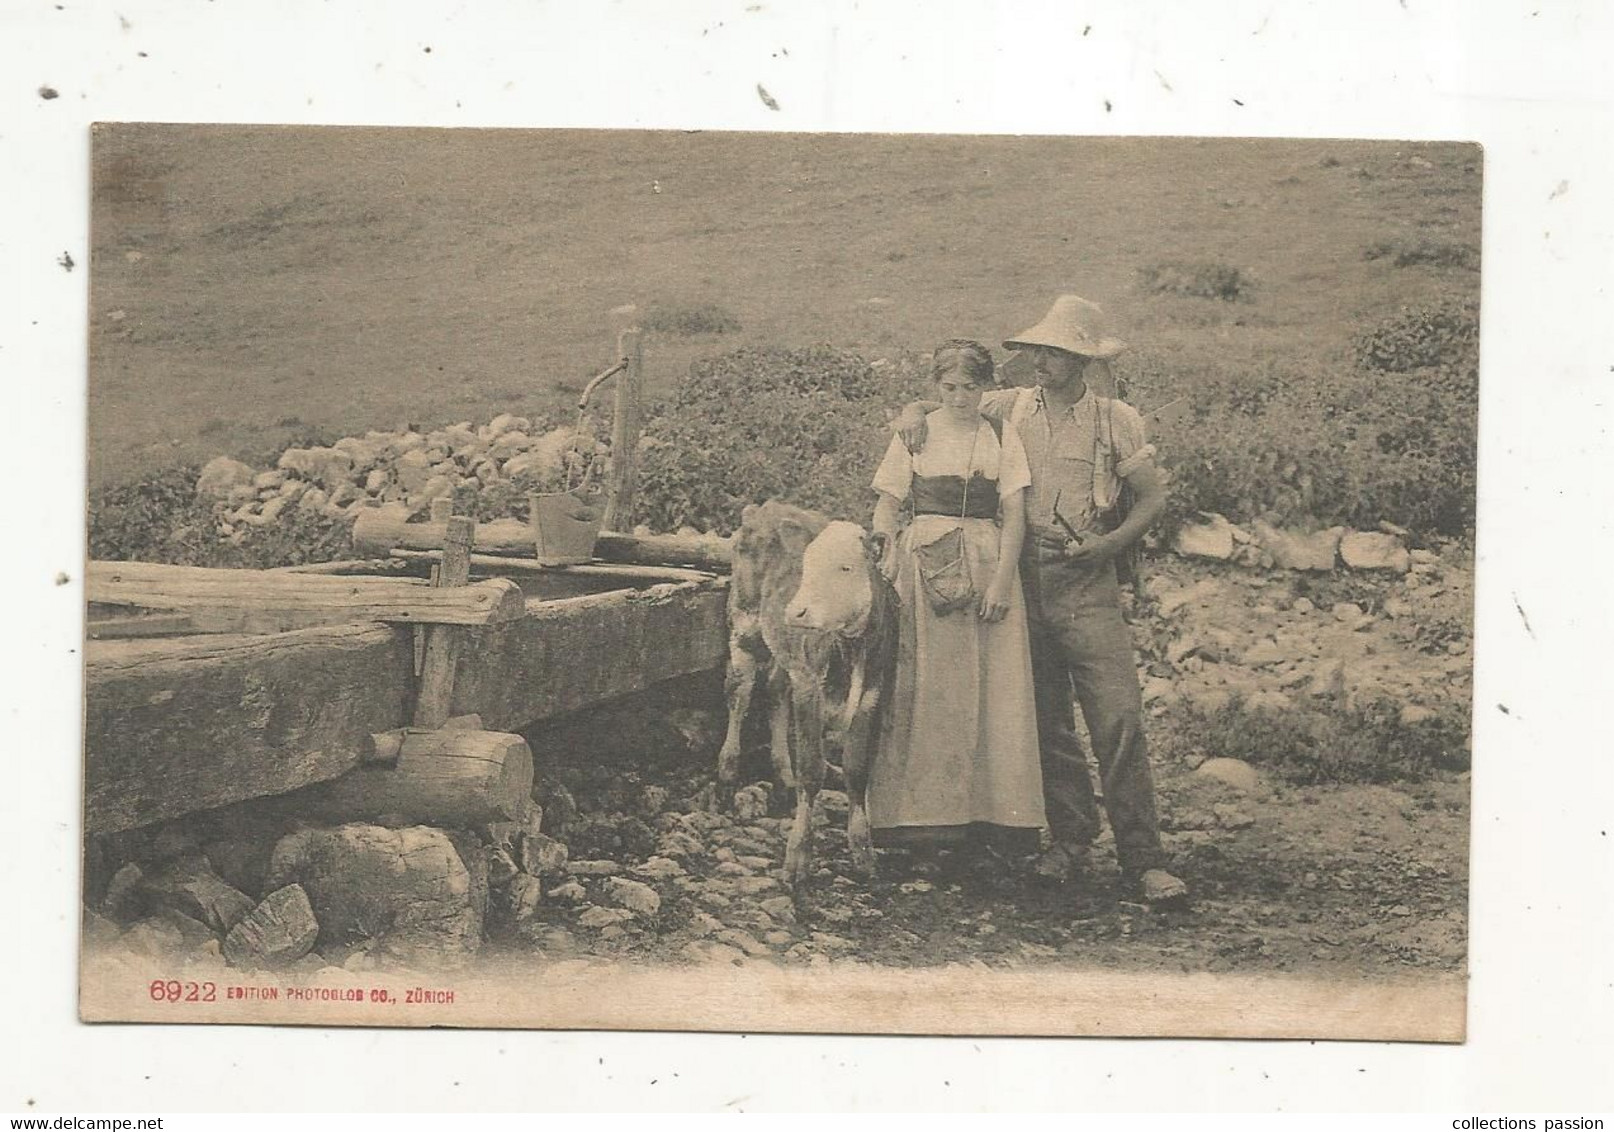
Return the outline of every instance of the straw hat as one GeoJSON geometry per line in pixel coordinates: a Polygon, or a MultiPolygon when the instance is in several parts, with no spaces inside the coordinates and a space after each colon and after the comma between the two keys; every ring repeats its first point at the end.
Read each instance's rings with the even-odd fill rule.
{"type": "Polygon", "coordinates": [[[1111,358],[1127,349],[1126,343],[1108,333],[1109,323],[1100,305],[1074,295],[1063,295],[1056,299],[1049,312],[1040,322],[1003,343],[1006,349],[1017,350],[1029,346],[1047,346],[1088,358],[1111,358]]]}

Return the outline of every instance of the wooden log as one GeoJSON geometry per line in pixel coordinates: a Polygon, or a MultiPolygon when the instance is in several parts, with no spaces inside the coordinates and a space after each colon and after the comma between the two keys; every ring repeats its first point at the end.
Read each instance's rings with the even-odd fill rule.
{"type": "MultiPolygon", "coordinates": [[[[607,530],[601,532],[595,544],[595,558],[603,562],[642,565],[678,565],[726,573],[732,566],[731,539],[713,535],[657,535],[635,536],[607,530]]],[[[399,516],[382,508],[361,510],[355,521],[353,535],[355,546],[359,553],[385,555],[396,549],[427,550],[441,549],[446,531],[444,523],[407,523],[399,516]]],[[[491,555],[510,555],[531,558],[536,542],[536,532],[529,523],[512,518],[478,524],[473,549],[491,555]]]]}
{"type": "MultiPolygon", "coordinates": [[[[604,581],[621,581],[625,588],[638,584],[697,582],[706,581],[718,576],[711,572],[682,567],[634,565],[610,563],[549,566],[536,559],[484,554],[471,554],[472,571],[516,573],[539,573],[547,578],[568,577],[604,581]]],[[[441,561],[442,551],[395,549],[390,552],[392,558],[405,563],[432,563],[441,561]]]]}
{"type": "Polygon", "coordinates": [[[291,566],[272,567],[270,572],[281,573],[344,576],[396,576],[408,573],[409,565],[391,557],[344,560],[309,563],[291,566]]]}
{"type": "Polygon", "coordinates": [[[504,579],[490,579],[458,589],[435,589],[420,579],[327,576],[268,571],[217,569],[132,562],[90,562],[86,582],[86,600],[100,604],[180,612],[189,617],[198,632],[266,633],[313,626],[370,621],[473,625],[518,619],[525,611],[520,587],[504,579]]]}
{"type": "Polygon", "coordinates": [[[396,763],[391,766],[363,766],[335,780],[311,786],[276,800],[273,809],[288,816],[334,824],[385,819],[450,828],[471,828],[485,823],[516,820],[530,805],[533,771],[532,753],[520,735],[463,729],[411,730],[406,734],[396,763]]]}
{"type": "Polygon", "coordinates": [[[627,362],[626,369],[616,377],[611,448],[611,467],[607,486],[605,511],[602,525],[605,530],[631,529],[637,473],[643,360],[641,337],[637,328],[622,330],[618,338],[618,355],[627,362]]]}
{"type": "MultiPolygon", "coordinates": [[[[424,728],[440,727],[450,716],[456,667],[460,648],[460,636],[455,628],[444,625],[434,625],[428,630],[419,677],[413,720],[414,726],[424,728]]],[[[443,591],[468,589],[471,550],[475,524],[470,517],[457,516],[446,519],[443,557],[434,580],[436,588],[443,591]]]]}
{"type": "Polygon", "coordinates": [[[85,749],[85,820],[88,833],[113,832],[335,778],[359,765],[375,746],[373,735],[403,724],[411,692],[408,635],[382,625],[365,624],[251,637],[193,637],[165,640],[96,642],[86,652],[85,749]]]}

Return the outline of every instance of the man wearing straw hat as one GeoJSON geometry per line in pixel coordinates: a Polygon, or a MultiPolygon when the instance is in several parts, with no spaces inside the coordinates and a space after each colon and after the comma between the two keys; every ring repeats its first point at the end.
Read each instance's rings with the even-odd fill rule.
{"type": "MultiPolygon", "coordinates": [[[[982,397],[981,412],[1015,426],[1032,467],[1023,572],[1028,609],[1044,791],[1052,844],[1037,865],[1039,874],[1060,882],[1083,872],[1100,823],[1093,785],[1074,723],[1072,692],[1083,713],[1102,775],[1103,796],[1123,876],[1148,904],[1185,900],[1187,885],[1167,871],[1158,831],[1154,786],[1143,728],[1142,702],[1129,626],[1123,616],[1116,564],[1158,518],[1166,502],[1166,486],[1141,416],[1133,407],[1092,390],[1083,375],[1124,351],[1125,344],[1109,332],[1101,307],[1075,295],[1063,295],[1040,322],[1003,343],[1029,360],[1038,383],[1030,388],[997,390],[982,397]]],[[[896,424],[912,449],[923,445],[923,409],[916,405],[907,408],[896,424]]]]}

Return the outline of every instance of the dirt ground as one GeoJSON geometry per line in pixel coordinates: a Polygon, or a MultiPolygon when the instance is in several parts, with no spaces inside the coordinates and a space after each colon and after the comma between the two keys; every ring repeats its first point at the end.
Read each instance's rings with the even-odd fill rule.
{"type": "MultiPolygon", "coordinates": [[[[737,814],[710,812],[710,770],[697,753],[716,749],[710,721],[674,711],[695,758],[636,759],[632,750],[592,749],[547,771],[570,789],[581,810],[570,838],[576,885],[555,886],[518,939],[495,943],[490,962],[512,950],[558,959],[807,964],[838,959],[901,965],[983,964],[997,969],[1043,964],[1215,972],[1277,970],[1315,975],[1462,972],[1466,955],[1468,773],[1440,770],[1420,782],[1294,785],[1261,764],[1272,752],[1249,751],[1257,782],[1234,786],[1212,776],[1193,755],[1155,758],[1165,848],[1195,894],[1186,909],[1152,912],[1121,891],[1109,835],[1100,839],[1090,877],[1066,887],[1048,887],[1020,860],[996,858],[984,852],[922,855],[883,851],[872,885],[851,874],[844,833],[845,795],[826,790],[817,813],[819,868],[808,904],[798,911],[780,886],[786,799],[760,782],[741,791],[737,814]],[[643,882],[660,895],[654,914],[623,914],[601,890],[606,872],[643,882]]],[[[1236,650],[1266,637],[1293,656],[1270,665],[1202,664],[1172,681],[1149,676],[1156,749],[1193,749],[1160,731],[1172,718],[1167,699],[1225,694],[1289,697],[1294,711],[1318,710],[1295,677],[1344,671],[1345,696],[1390,695],[1417,709],[1468,704],[1468,644],[1430,643],[1424,626],[1470,602],[1471,570],[1452,562],[1413,587],[1400,580],[1358,586],[1358,598],[1398,610],[1342,620],[1329,609],[1295,609],[1301,578],[1156,558],[1149,568],[1149,594],[1210,593],[1216,600],[1182,603],[1168,619],[1152,611],[1138,630],[1174,641],[1220,635],[1236,650]]],[[[533,741],[550,749],[578,737],[552,732],[533,741]]]]}

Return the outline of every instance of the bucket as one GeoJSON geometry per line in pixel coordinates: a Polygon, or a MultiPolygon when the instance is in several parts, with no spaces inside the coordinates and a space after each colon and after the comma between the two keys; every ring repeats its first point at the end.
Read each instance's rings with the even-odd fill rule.
{"type": "Polygon", "coordinates": [[[568,492],[532,493],[528,496],[530,520],[536,532],[536,557],[541,565],[552,566],[586,563],[592,561],[595,542],[602,524],[604,508],[604,491],[579,488],[568,492]]]}

